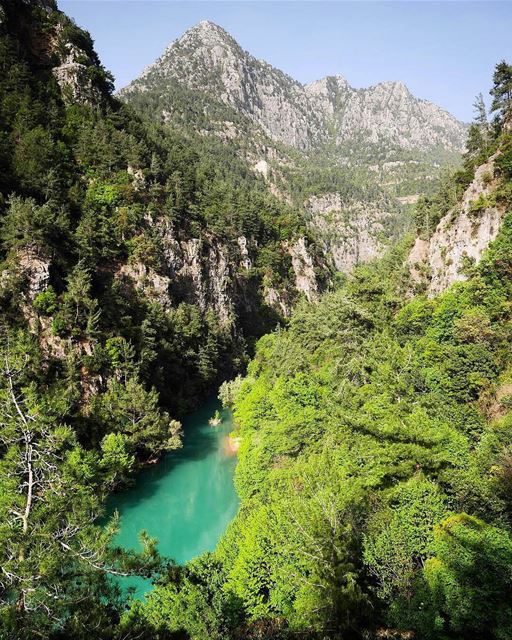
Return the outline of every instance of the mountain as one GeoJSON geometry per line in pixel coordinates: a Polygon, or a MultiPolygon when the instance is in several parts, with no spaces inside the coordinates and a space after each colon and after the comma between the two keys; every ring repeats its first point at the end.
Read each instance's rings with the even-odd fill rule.
{"type": "Polygon", "coordinates": [[[364,266],[316,304],[296,307],[287,326],[261,339],[245,376],[223,384],[219,395],[233,411],[239,455],[234,481],[242,504],[214,553],[187,564],[187,580],[176,588],[174,575],[164,578],[135,611],[141,630],[186,629],[189,637],[380,640],[503,639],[512,637],[512,491],[512,349],[512,66],[501,62],[494,76],[494,106],[498,114],[493,127],[482,121],[462,167],[444,180],[435,194],[420,201],[415,217],[418,238],[412,253],[409,241],[398,244],[382,258],[364,266]],[[223,593],[225,609],[216,600],[216,625],[208,618],[198,632],[197,613],[223,593]],[[230,636],[226,613],[237,601],[246,618],[234,620],[230,636]]]}
{"type": "Polygon", "coordinates": [[[304,86],[281,71],[245,52],[225,30],[209,21],[202,21],[168,46],[161,57],[119,93],[119,97],[146,117],[207,147],[212,157],[221,152],[218,147],[230,148],[253,172],[263,179],[271,193],[297,210],[334,270],[348,273],[358,264],[378,256],[409,227],[411,206],[422,193],[432,191],[444,166],[459,162],[467,127],[432,103],[415,98],[401,82],[386,82],[367,89],[354,89],[340,76],[329,77],[304,86]]]}
{"type": "MultiPolygon", "coordinates": [[[[136,101],[143,94],[145,100],[152,100],[158,116],[164,121],[183,119],[184,115],[180,105],[173,102],[177,87],[199,95],[200,115],[214,115],[212,126],[227,130],[239,119],[277,143],[307,152],[328,152],[332,159],[341,164],[370,166],[385,183],[384,176],[396,176],[397,167],[390,163],[401,162],[410,168],[415,163],[428,161],[433,168],[463,152],[467,127],[444,110],[429,102],[414,97],[402,82],[384,82],[365,89],[353,89],[342,76],[330,76],[307,85],[302,85],[281,71],[245,52],[225,30],[209,21],[202,21],[168,46],[162,56],[129,85],[120,91],[120,96],[127,101],[136,101]]],[[[401,167],[400,180],[405,179],[406,171],[401,167]]]]}
{"type": "Polygon", "coordinates": [[[461,152],[464,147],[466,127],[447,112],[428,101],[415,98],[402,82],[384,82],[366,89],[353,89],[342,76],[330,76],[304,86],[281,71],[245,52],[225,30],[209,21],[202,21],[168,46],[161,57],[144,71],[139,78],[120,91],[120,95],[128,99],[133,94],[165,89],[166,84],[176,82],[190,90],[201,91],[254,122],[274,141],[303,150],[316,148],[325,144],[333,144],[339,147],[358,141],[361,136],[370,145],[389,143],[393,148],[431,150],[443,149],[448,152],[461,152]]]}
{"type": "Polygon", "coordinates": [[[189,640],[462,639],[504,640],[512,637],[512,65],[498,63],[493,79],[494,122],[473,124],[463,165],[418,202],[414,212],[416,243],[406,236],[380,259],[359,267],[400,234],[400,211],[371,168],[334,162],[342,146],[318,141],[303,149],[277,142],[256,121],[202,91],[165,81],[165,91],[138,92],[129,99],[147,118],[114,96],[112,77],[99,61],[91,38],[49,0],[0,0],[0,579],[0,638],[14,640],[189,640]],[[105,518],[107,497],[130,482],[136,470],[181,445],[180,415],[223,381],[218,395],[234,412],[234,434],[240,450],[234,479],[241,506],[216,548],[182,566],[158,555],[156,540],[141,531],[139,551],[114,546],[119,517],[105,518]],[[141,601],[125,592],[111,576],[144,576],[155,588],[141,601]],[[325,260],[354,274],[335,279],[325,260]]]}

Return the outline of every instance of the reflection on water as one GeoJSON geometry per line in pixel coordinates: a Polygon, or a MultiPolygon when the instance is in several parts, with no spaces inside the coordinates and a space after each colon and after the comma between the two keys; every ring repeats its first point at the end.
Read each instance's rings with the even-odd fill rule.
{"type": "MultiPolygon", "coordinates": [[[[121,517],[121,529],[114,542],[126,548],[140,549],[138,537],[141,530],[158,539],[158,549],[161,555],[168,557],[181,564],[207,550],[213,550],[227,525],[236,513],[238,502],[233,483],[233,475],[236,459],[234,452],[227,435],[232,429],[231,414],[225,410],[221,412],[222,422],[220,426],[210,427],[208,421],[219,406],[218,401],[210,401],[183,421],[184,433],[184,448],[166,455],[161,462],[142,471],[137,478],[135,486],[122,493],[112,496],[108,504],[109,512],[118,510],[121,517]]],[[[139,578],[130,578],[121,580],[122,587],[131,586],[135,588],[135,595],[139,597],[151,587],[150,581],[139,578]]]]}

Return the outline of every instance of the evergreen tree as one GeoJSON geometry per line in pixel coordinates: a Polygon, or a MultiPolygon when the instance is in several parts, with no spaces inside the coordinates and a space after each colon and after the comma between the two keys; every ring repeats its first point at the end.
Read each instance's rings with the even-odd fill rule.
{"type": "Polygon", "coordinates": [[[472,159],[476,159],[480,156],[484,156],[487,152],[490,141],[490,130],[487,117],[487,113],[482,93],[478,93],[473,106],[475,116],[474,121],[470,126],[466,146],[468,156],[472,159]]]}
{"type": "Polygon", "coordinates": [[[490,92],[493,99],[491,107],[492,111],[497,113],[498,122],[502,125],[508,120],[512,106],[512,65],[509,65],[504,59],[496,65],[493,77],[493,87],[490,92]]]}
{"type": "Polygon", "coordinates": [[[2,331],[0,405],[0,445],[3,449],[0,464],[1,492],[0,509],[0,636],[13,640],[49,637],[52,632],[67,629],[71,637],[81,637],[81,629],[101,624],[111,628],[112,620],[104,599],[114,596],[106,574],[127,575],[141,571],[146,573],[159,566],[152,542],[145,539],[145,552],[139,559],[134,553],[123,553],[110,546],[116,522],[106,528],[97,526],[96,519],[101,515],[103,498],[114,477],[130,464],[121,444],[114,450],[110,441],[104,443],[103,454],[84,450],[79,444],[73,431],[62,419],[69,406],[66,394],[54,389],[42,395],[33,382],[27,384],[29,358],[22,350],[23,343],[13,343],[8,333],[2,331]]]}

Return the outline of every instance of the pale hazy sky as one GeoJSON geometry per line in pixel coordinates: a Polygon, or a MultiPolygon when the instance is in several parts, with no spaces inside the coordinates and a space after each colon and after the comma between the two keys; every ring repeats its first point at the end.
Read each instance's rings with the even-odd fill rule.
{"type": "Polygon", "coordinates": [[[91,33],[103,63],[115,76],[117,89],[124,86],[159,56],[167,45],[200,20],[209,19],[228,30],[244,49],[276,66],[301,82],[309,82],[327,75],[341,74],[355,87],[368,86],[384,80],[402,80],[416,96],[433,101],[463,120],[471,120],[474,96],[482,90],[487,100],[494,64],[503,57],[512,63],[512,2],[475,1],[429,2],[414,1],[390,2],[326,2],[322,1],[296,2],[259,1],[218,2],[131,0],[60,0],[59,6],[91,33]]]}

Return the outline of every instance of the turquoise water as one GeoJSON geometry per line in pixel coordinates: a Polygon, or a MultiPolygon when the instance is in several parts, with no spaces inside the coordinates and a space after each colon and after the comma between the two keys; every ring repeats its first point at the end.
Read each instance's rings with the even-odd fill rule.
{"type": "MultiPolygon", "coordinates": [[[[111,497],[107,508],[110,513],[117,509],[121,517],[120,530],[113,542],[125,548],[140,549],[138,537],[140,531],[145,530],[152,537],[157,538],[159,553],[181,564],[208,550],[213,550],[238,508],[238,500],[232,483],[236,459],[227,446],[227,435],[233,429],[230,412],[222,410],[222,424],[214,428],[208,425],[208,420],[221,405],[216,401],[211,401],[183,420],[184,436],[182,449],[167,454],[159,463],[144,470],[137,476],[136,484],[128,490],[111,497]]],[[[140,578],[126,578],[121,580],[122,588],[133,587],[135,597],[140,597],[152,587],[150,581],[140,578]]]]}

